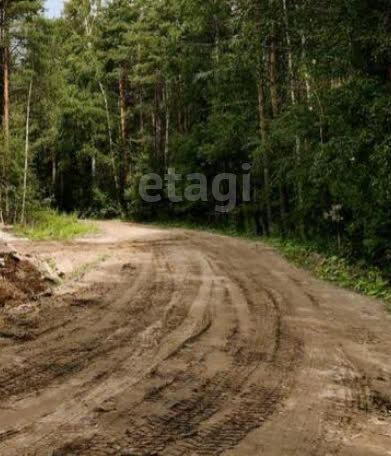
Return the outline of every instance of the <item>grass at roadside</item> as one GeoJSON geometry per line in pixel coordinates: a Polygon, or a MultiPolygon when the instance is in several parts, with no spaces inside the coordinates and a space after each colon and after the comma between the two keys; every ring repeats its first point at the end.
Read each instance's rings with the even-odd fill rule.
{"type": "Polygon", "coordinates": [[[290,240],[283,240],[274,238],[266,241],[276,248],[290,261],[314,273],[317,277],[334,283],[345,288],[351,289],[365,295],[377,298],[382,299],[386,302],[387,308],[391,313],[391,285],[380,269],[367,265],[355,264],[342,257],[335,255],[328,255],[322,254],[317,251],[316,246],[303,244],[299,242],[290,240]]]}
{"type": "Polygon", "coordinates": [[[164,227],[193,229],[200,230],[232,236],[245,238],[249,240],[265,242],[277,249],[286,258],[293,263],[305,269],[310,271],[316,276],[324,280],[332,282],[344,288],[350,289],[365,295],[384,300],[388,309],[391,313],[391,283],[385,277],[381,270],[367,264],[355,264],[349,261],[344,257],[333,254],[328,254],[320,251],[315,244],[306,244],[296,240],[276,238],[266,238],[244,233],[231,228],[221,229],[218,228],[183,222],[162,222],[157,225],[164,227]]]}
{"type": "Polygon", "coordinates": [[[78,220],[76,215],[70,215],[60,214],[53,210],[35,211],[30,217],[28,223],[15,225],[12,230],[15,234],[23,236],[33,240],[68,240],[76,237],[80,237],[89,234],[95,233],[97,230],[96,226],[92,223],[88,222],[82,222],[78,220]]]}
{"type": "Polygon", "coordinates": [[[86,263],[82,265],[71,273],[69,277],[69,280],[74,281],[78,281],[82,280],[87,273],[97,268],[100,264],[104,262],[109,258],[109,254],[101,254],[98,258],[88,263],[86,263]]]}

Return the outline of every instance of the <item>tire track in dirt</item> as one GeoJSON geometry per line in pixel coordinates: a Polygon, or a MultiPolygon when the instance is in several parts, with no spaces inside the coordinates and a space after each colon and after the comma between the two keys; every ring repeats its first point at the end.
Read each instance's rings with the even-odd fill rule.
{"type": "MultiPolygon", "coordinates": [[[[366,395],[361,391],[357,391],[357,386],[363,383],[362,379],[357,382],[358,377],[354,375],[355,381],[351,382],[347,380],[349,387],[345,387],[345,394],[347,398],[342,402],[333,397],[331,401],[326,400],[322,406],[315,409],[312,404],[314,400],[313,395],[314,386],[303,381],[300,385],[301,393],[296,393],[298,398],[302,398],[302,402],[297,401],[298,408],[290,414],[285,429],[292,427],[292,421],[301,423],[296,432],[296,437],[289,432],[289,442],[284,442],[284,438],[275,439],[276,432],[272,433],[273,444],[268,446],[268,437],[261,436],[262,445],[258,446],[267,454],[282,454],[286,452],[299,455],[303,454],[322,455],[326,453],[337,454],[343,445],[340,429],[348,430],[349,423],[353,421],[359,409],[362,409],[362,398],[366,395]],[[306,432],[306,440],[300,437],[304,428],[306,432]],[[359,398],[351,401],[351,396],[359,398]],[[301,413],[306,409],[306,414],[301,413]],[[295,418],[295,413],[299,418],[295,418]]],[[[259,256],[255,258],[256,264],[252,265],[251,255],[247,255],[243,267],[247,277],[242,281],[250,283],[252,291],[256,288],[256,284],[264,282],[270,284],[276,281],[259,261],[259,256]],[[254,270],[263,275],[262,279],[254,275],[254,270]]],[[[282,309],[278,318],[281,326],[281,315],[289,315],[289,307],[280,294],[273,289],[264,286],[262,287],[278,307],[282,309]]],[[[294,300],[308,300],[310,308],[320,309],[319,301],[307,291],[300,288],[295,291],[294,300]]],[[[234,269],[228,258],[222,259],[221,251],[219,257],[229,270],[234,269]]],[[[311,339],[307,338],[308,347],[305,351],[309,354],[315,349],[309,343],[311,339]]],[[[238,256],[234,255],[235,246],[228,250],[237,263],[238,256]]],[[[338,353],[338,346],[332,344],[331,353],[338,353]]],[[[328,385],[320,383],[319,387],[327,391],[328,385]]],[[[295,364],[299,361],[300,355],[294,360],[295,364]]],[[[290,366],[286,359],[284,367],[290,366]]],[[[208,245],[209,250],[213,250],[213,245],[208,245]]],[[[341,362],[336,362],[335,369],[339,366],[341,362]]],[[[283,285],[281,284],[278,288],[283,289],[283,285]]],[[[315,358],[315,365],[319,364],[315,358]]],[[[264,378],[259,380],[264,383],[264,378]]],[[[296,285],[300,282],[295,280],[296,285]]],[[[240,452],[232,454],[241,454],[240,452]]],[[[315,345],[319,344],[318,340],[315,345]]]]}
{"type": "MultiPolygon", "coordinates": [[[[276,316],[279,312],[276,299],[271,299],[269,293],[263,292],[263,302],[267,309],[260,312],[263,317],[272,315],[275,320],[274,324],[264,326],[266,334],[271,327],[270,337],[259,338],[258,334],[262,334],[260,320],[251,313],[247,296],[237,284],[210,261],[216,280],[222,284],[222,288],[214,297],[213,301],[215,309],[211,310],[212,323],[208,331],[194,341],[191,350],[202,357],[208,353],[213,354],[217,347],[223,347],[231,352],[231,358],[228,366],[209,377],[207,368],[199,369],[199,363],[189,360],[179,352],[177,354],[184,359],[188,374],[167,384],[167,390],[159,390],[158,400],[166,404],[161,413],[147,417],[139,422],[135,419],[129,420],[126,436],[117,439],[96,438],[92,441],[83,443],[81,448],[72,447],[72,451],[81,454],[97,454],[105,448],[115,449],[119,444],[135,454],[218,454],[235,445],[252,429],[259,426],[274,410],[281,397],[280,385],[275,384],[275,373],[268,378],[270,386],[258,386],[261,380],[266,380],[255,373],[262,362],[272,363],[282,345],[280,322],[269,310],[274,309],[276,316]],[[235,312],[235,319],[231,319],[231,323],[221,322],[231,306],[235,312]],[[223,342],[231,335],[238,336],[236,340],[237,346],[227,347],[223,342]],[[191,394],[186,397],[175,396],[169,390],[173,387],[184,395],[184,391],[191,394]],[[229,305],[220,298],[229,297],[229,305]],[[172,400],[164,401],[164,393],[172,400]],[[265,354],[270,348],[271,354],[265,354]],[[194,375],[189,374],[194,368],[194,375]],[[271,342],[275,336],[275,343],[271,342]]],[[[145,411],[132,409],[132,415],[145,416],[145,411]]],[[[210,358],[205,362],[210,365],[210,358]]]]}
{"type": "MultiPolygon", "coordinates": [[[[72,389],[72,384],[67,386],[66,379],[81,371],[95,361],[104,360],[107,368],[107,356],[110,351],[121,346],[130,335],[123,335],[117,340],[110,341],[110,337],[119,327],[112,327],[111,317],[124,309],[129,303],[129,299],[134,299],[138,289],[142,291],[139,301],[134,301],[132,308],[135,313],[145,312],[141,305],[156,284],[153,279],[156,261],[150,261],[154,258],[149,254],[142,263],[131,286],[127,285],[121,286],[119,290],[114,293],[111,309],[107,312],[108,302],[102,306],[106,309],[103,313],[97,312],[95,308],[89,310],[86,316],[75,323],[76,328],[71,328],[67,325],[65,336],[61,337],[58,341],[51,336],[44,341],[36,341],[30,353],[35,363],[28,367],[21,367],[26,376],[20,375],[19,370],[10,373],[14,375],[9,383],[14,395],[19,393],[22,397],[34,389],[43,388],[55,380],[60,383],[58,388],[59,398],[58,405],[62,402],[67,389],[72,389]],[[64,368],[57,372],[52,370],[60,358],[63,362],[64,368]],[[70,349],[68,338],[75,347],[70,349]],[[48,358],[47,346],[51,347],[48,358]],[[77,365],[77,372],[71,367],[77,365]],[[99,314],[94,316],[94,312],[99,314]],[[86,331],[87,327],[91,331],[86,331]]],[[[35,406],[32,399],[32,405],[23,411],[33,420],[44,414],[45,409],[30,413],[35,406]]],[[[50,409],[54,409],[58,401],[54,401],[49,391],[47,402],[50,409]]],[[[95,383],[99,380],[99,372],[94,372],[91,380],[95,383]]],[[[138,322],[143,328],[143,319],[147,317],[145,313],[142,318],[136,321],[136,333],[138,322]]],[[[12,399],[11,404],[20,402],[21,398],[17,396],[12,399]]],[[[17,422],[26,423],[24,419],[18,420],[19,414],[15,413],[17,422]]],[[[45,405],[45,399],[41,398],[40,403],[45,405]]],[[[126,326],[126,320],[122,319],[122,324],[126,326]]]]}
{"type": "MultiPolygon", "coordinates": [[[[95,358],[104,355],[108,349],[101,344],[102,340],[107,340],[112,331],[112,327],[109,321],[113,314],[123,307],[133,295],[137,289],[144,289],[145,295],[149,295],[155,283],[153,279],[154,271],[149,257],[138,271],[138,274],[129,290],[127,285],[115,297],[111,310],[106,301],[99,307],[94,306],[90,307],[80,314],[76,311],[72,324],[67,320],[65,327],[61,326],[54,334],[48,334],[29,345],[24,344],[16,352],[16,356],[23,354],[26,358],[26,352],[34,360],[34,364],[28,364],[17,369],[2,370],[0,377],[0,398],[11,394],[13,395],[46,386],[56,379],[73,374],[95,358]],[[50,361],[47,357],[47,346],[51,346],[50,361]],[[69,344],[72,339],[76,342],[69,344]]],[[[133,305],[132,311],[136,310],[133,305]]]]}
{"type": "MultiPolygon", "coordinates": [[[[101,456],[113,454],[117,456],[194,456],[199,455],[252,456],[256,454],[310,456],[352,456],[346,450],[347,440],[364,431],[362,425],[376,406],[370,380],[352,354],[353,343],[364,339],[353,332],[346,333],[341,304],[320,293],[318,285],[309,286],[310,280],[278,257],[269,249],[261,249],[246,242],[213,235],[183,232],[171,238],[163,232],[150,241],[121,242],[119,248],[139,266],[123,269],[123,279],[133,270],[132,283],[122,283],[110,289],[108,296],[76,309],[81,318],[77,324],[69,323],[22,345],[11,344],[6,348],[8,359],[14,353],[21,357],[24,349],[30,352],[32,372],[39,372],[44,359],[50,364],[63,355],[66,366],[71,366],[74,359],[81,363],[79,370],[65,372],[54,378],[47,372],[47,384],[35,376],[20,389],[15,397],[0,403],[0,454],[6,456],[101,456]],[[41,409],[26,419],[22,415],[33,407],[41,409]],[[50,342],[58,350],[53,353],[39,342],[50,342]],[[17,425],[5,424],[7,414],[17,425]],[[65,336],[56,342],[56,335],[65,336]],[[68,343],[66,337],[76,337],[68,343]]],[[[351,307],[351,327],[367,327],[351,307]]],[[[371,338],[365,337],[365,349],[381,337],[371,324],[371,338]]],[[[16,363],[8,369],[11,381],[21,369],[16,363]]],[[[386,453],[363,453],[359,456],[380,456],[386,453]]],[[[385,339],[381,349],[391,346],[385,339]]]]}
{"type": "MultiPolygon", "coordinates": [[[[282,331],[280,317],[280,306],[272,293],[262,289],[257,292],[256,287],[247,289],[243,278],[230,277],[233,299],[238,306],[238,313],[246,312],[239,303],[244,300],[251,310],[252,321],[256,330],[251,340],[235,353],[235,365],[231,371],[232,379],[240,379],[235,385],[226,385],[226,392],[232,390],[232,396],[228,402],[229,406],[220,410],[207,422],[202,425],[200,431],[195,436],[188,439],[180,445],[163,453],[168,455],[185,454],[220,454],[237,445],[249,431],[262,425],[275,410],[284,393],[283,379],[280,372],[273,370],[273,364],[281,357],[280,362],[285,355],[285,335],[282,331]],[[261,333],[265,337],[256,337],[261,333]],[[255,292],[256,300],[251,295],[255,292]],[[267,365],[267,371],[263,368],[267,365]]],[[[290,366],[289,361],[295,360],[300,354],[296,344],[292,338],[293,345],[289,348],[294,347],[289,356],[284,359],[285,368],[290,366]]],[[[231,276],[235,270],[232,264],[226,263],[227,270],[231,276]]]]}
{"type": "MultiPolygon", "coordinates": [[[[244,282],[254,290],[257,286],[266,292],[274,306],[279,310],[277,318],[279,322],[275,330],[281,334],[275,339],[284,343],[284,339],[290,343],[296,344],[296,348],[288,347],[287,354],[291,348],[291,356],[282,358],[283,362],[279,363],[277,358],[277,376],[284,372],[286,376],[282,381],[285,403],[291,394],[297,394],[297,407],[281,427],[271,423],[283,421],[278,414],[265,423],[265,428],[272,429],[264,432],[258,430],[258,442],[255,448],[262,454],[283,454],[302,455],[309,454],[314,455],[323,454],[318,448],[324,433],[323,425],[319,418],[322,412],[311,406],[305,409],[306,399],[311,397],[310,392],[304,388],[305,383],[301,381],[300,386],[301,391],[293,393],[295,384],[300,382],[300,376],[295,376],[294,371],[302,372],[301,367],[306,362],[303,358],[309,350],[308,339],[304,340],[303,335],[292,326],[290,320],[292,313],[292,302],[297,301],[297,296],[290,296],[287,301],[277,290],[285,289],[282,283],[274,277],[266,266],[268,262],[261,258],[257,252],[247,252],[246,258],[242,262],[242,270],[247,272],[244,282]],[[287,436],[287,430],[296,428],[296,423],[300,423],[297,427],[297,431],[293,431],[287,436]],[[301,430],[306,429],[306,438],[303,440],[301,430]],[[304,415],[299,412],[303,409],[307,410],[304,415]]],[[[247,454],[240,446],[233,451],[228,452],[229,455],[245,454],[254,455],[254,446],[247,454]]],[[[233,253],[240,247],[233,245],[229,250],[237,263],[241,252],[233,253]]],[[[284,408],[279,404],[279,413],[284,408]]],[[[260,382],[266,382],[261,377],[260,382]]],[[[300,295],[298,302],[303,299],[300,295]]],[[[313,300],[309,303],[313,305],[313,300]]],[[[278,357],[278,348],[276,352],[278,357]]]]}
{"type": "MultiPolygon", "coordinates": [[[[163,307],[169,303],[165,311],[158,307],[155,312],[155,316],[162,317],[168,326],[172,331],[185,316],[184,311],[186,307],[183,302],[183,297],[181,293],[175,292],[169,295],[162,293],[164,284],[167,283],[168,277],[174,273],[172,272],[167,273],[167,266],[165,261],[161,261],[160,267],[162,276],[158,281],[154,281],[149,269],[146,278],[153,287],[154,292],[151,293],[151,288],[145,285],[145,280],[141,280],[145,287],[143,291],[140,303],[145,310],[146,299],[152,304],[153,300],[157,299],[162,302],[163,307]],[[163,286],[156,287],[156,283],[160,283],[163,286]]],[[[143,331],[140,336],[135,338],[134,345],[134,352],[129,362],[125,357],[125,362],[117,362],[117,369],[120,373],[117,377],[123,382],[124,374],[127,368],[125,364],[130,362],[135,371],[135,360],[143,356],[146,357],[147,349],[155,349],[159,342],[153,329],[156,328],[156,319],[154,324],[147,326],[148,329],[143,331]]],[[[187,294],[192,295],[192,290],[198,288],[199,278],[199,267],[192,264],[189,270],[185,275],[181,274],[180,277],[182,280],[180,287],[185,286],[187,294]]],[[[90,380],[94,386],[93,390],[95,398],[99,398],[99,391],[107,392],[105,396],[114,394],[113,384],[114,370],[106,379],[100,380],[94,378],[90,380]]],[[[135,298],[131,289],[129,293],[120,299],[125,302],[135,298]]],[[[84,401],[93,400],[91,392],[87,395],[82,396],[84,401]]],[[[56,412],[57,415],[64,413],[64,409],[56,412]]],[[[75,420],[79,412],[75,414],[70,414],[75,420]]],[[[122,308],[122,304],[114,306],[122,308]]],[[[49,419],[56,419],[53,415],[49,419]]],[[[147,369],[152,369],[149,365],[147,369]]],[[[132,372],[133,377],[136,372],[132,372]]],[[[102,402],[105,397],[101,398],[102,402]]],[[[161,333],[159,337],[163,337],[161,333]]]]}

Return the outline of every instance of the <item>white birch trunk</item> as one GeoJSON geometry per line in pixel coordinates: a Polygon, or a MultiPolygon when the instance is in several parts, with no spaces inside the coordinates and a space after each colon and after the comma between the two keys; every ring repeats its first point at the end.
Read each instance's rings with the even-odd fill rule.
{"type": "Polygon", "coordinates": [[[107,126],[109,139],[110,155],[111,159],[112,169],[115,186],[117,193],[118,198],[119,196],[119,182],[117,174],[116,166],[115,161],[114,146],[112,136],[111,122],[109,109],[107,97],[102,83],[99,81],[99,86],[101,91],[105,106],[107,126]]]}
{"type": "Polygon", "coordinates": [[[27,103],[26,126],[25,150],[24,174],[23,183],[23,193],[21,213],[21,223],[23,224],[25,220],[25,211],[27,191],[28,166],[29,162],[29,140],[30,118],[30,111],[32,91],[33,84],[33,80],[31,79],[29,86],[28,99],[27,103]]]}

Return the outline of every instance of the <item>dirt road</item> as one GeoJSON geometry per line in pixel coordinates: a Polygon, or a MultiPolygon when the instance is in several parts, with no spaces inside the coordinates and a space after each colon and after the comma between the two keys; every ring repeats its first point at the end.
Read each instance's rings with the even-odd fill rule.
{"type": "Polygon", "coordinates": [[[16,329],[0,340],[0,456],[144,455],[180,456],[184,455],[267,456],[358,456],[391,455],[391,319],[380,303],[334,287],[317,280],[289,264],[268,246],[225,237],[178,230],[161,230],[115,222],[101,223],[102,234],[96,238],[73,242],[14,243],[19,250],[44,257],[65,265],[66,279],[54,296],[44,297],[13,311],[12,318],[0,316],[0,324],[14,325],[16,329]]]}

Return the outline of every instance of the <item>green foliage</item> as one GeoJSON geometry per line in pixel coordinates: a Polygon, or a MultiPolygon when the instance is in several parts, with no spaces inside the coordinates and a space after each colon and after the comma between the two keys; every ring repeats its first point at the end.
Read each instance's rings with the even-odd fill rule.
{"type": "MultiPolygon", "coordinates": [[[[338,273],[363,260],[388,276],[391,256],[391,19],[388,0],[318,0],[314,2],[303,0],[217,0],[210,2],[199,0],[133,0],[67,0],[62,18],[51,20],[42,18],[39,0],[3,2],[4,49],[10,51],[11,122],[9,148],[5,131],[1,136],[0,215],[10,223],[21,219],[25,162],[27,95],[33,81],[27,175],[27,209],[35,208],[35,201],[49,200],[51,207],[92,217],[132,216],[138,220],[176,219],[259,235],[278,235],[323,243],[348,263],[327,266],[339,283],[350,281],[338,273]],[[218,215],[209,190],[208,201],[172,204],[164,187],[160,204],[145,204],[137,189],[143,173],[165,174],[170,167],[183,174],[204,173],[209,185],[218,173],[242,174],[242,163],[252,164],[252,203],[238,199],[236,208],[229,214],[218,215]]],[[[367,289],[367,293],[376,293],[380,282],[373,276],[375,291],[367,289]]],[[[5,75],[3,70],[0,88],[4,88],[5,75]]]]}
{"type": "Polygon", "coordinates": [[[325,280],[333,282],[342,287],[351,289],[365,295],[377,298],[384,300],[391,312],[391,285],[389,280],[385,277],[384,272],[375,267],[359,263],[354,264],[347,261],[347,259],[339,256],[328,254],[319,254],[315,244],[310,245],[301,243],[297,241],[291,241],[275,238],[268,241],[280,251],[286,258],[302,267],[311,271],[318,277],[325,280]]]}
{"type": "Polygon", "coordinates": [[[95,225],[89,222],[83,222],[79,221],[76,215],[70,215],[60,214],[53,210],[46,209],[48,210],[37,210],[29,214],[28,223],[22,225],[18,224],[14,226],[13,230],[16,234],[27,237],[34,240],[66,240],[95,233],[97,229],[95,225]]]}
{"type": "Polygon", "coordinates": [[[73,270],[69,276],[68,279],[74,281],[78,281],[82,280],[85,276],[87,274],[91,271],[95,269],[102,263],[106,261],[109,257],[110,256],[106,254],[102,254],[96,259],[87,263],[82,264],[81,266],[73,270]]]}

